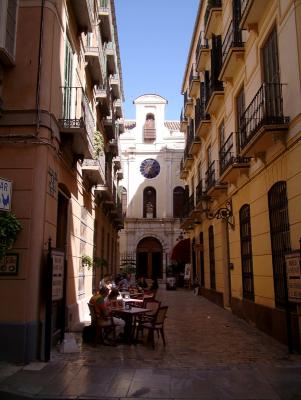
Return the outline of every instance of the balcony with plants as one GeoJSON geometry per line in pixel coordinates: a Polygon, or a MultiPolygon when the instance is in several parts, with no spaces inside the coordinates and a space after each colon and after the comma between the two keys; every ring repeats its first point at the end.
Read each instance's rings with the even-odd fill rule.
{"type": "Polygon", "coordinates": [[[191,67],[191,69],[189,77],[189,85],[188,96],[192,98],[196,98],[197,94],[198,96],[200,85],[200,79],[198,71],[196,69],[196,65],[194,62],[191,67]]]}
{"type": "Polygon", "coordinates": [[[210,55],[210,51],[208,39],[205,38],[204,31],[201,31],[199,37],[196,50],[196,68],[198,72],[201,72],[206,70],[209,66],[210,55]]]}
{"type": "Polygon", "coordinates": [[[100,184],[104,184],[105,180],[105,163],[104,144],[104,140],[103,136],[100,131],[94,131],[94,155],[93,159],[84,159],[82,165],[82,170],[83,178],[87,180],[90,184],[90,186],[94,186],[100,184]]]}
{"type": "Polygon", "coordinates": [[[232,20],[230,23],[222,44],[222,67],[219,79],[223,81],[232,81],[234,77],[238,74],[244,63],[244,42],[243,37],[244,31],[241,30],[239,26],[240,18],[240,0],[233,0],[233,11],[232,20]]]}
{"type": "Polygon", "coordinates": [[[221,34],[222,18],[222,1],[220,0],[207,0],[207,5],[205,14],[204,18],[205,30],[205,38],[210,39],[212,35],[217,35],[221,34]]]}
{"type": "Polygon", "coordinates": [[[211,127],[211,122],[210,115],[206,113],[205,109],[206,107],[205,86],[204,82],[201,82],[200,99],[199,97],[196,101],[195,112],[195,128],[196,136],[202,139],[206,139],[207,136],[211,127]]]}
{"type": "Polygon", "coordinates": [[[271,0],[264,0],[266,1],[258,0],[240,0],[241,13],[240,24],[241,29],[255,30],[256,31],[258,30],[258,26],[264,14],[269,8],[271,4],[271,0]]]}
{"type": "Polygon", "coordinates": [[[68,146],[76,157],[77,158],[93,158],[94,152],[93,148],[94,134],[96,127],[92,111],[89,104],[89,101],[82,87],[76,87],[66,86],[61,88],[62,94],[62,113],[58,121],[62,141],[62,145],[68,146]]]}
{"type": "Polygon", "coordinates": [[[220,178],[220,183],[228,183],[235,184],[240,176],[248,174],[251,159],[248,157],[241,156],[238,151],[239,146],[238,143],[239,138],[238,133],[234,133],[232,132],[227,139],[220,149],[219,156],[220,178]]]}
{"type": "Polygon", "coordinates": [[[245,156],[252,156],[256,157],[265,154],[267,149],[279,142],[285,144],[289,121],[289,117],[284,116],[283,111],[283,98],[282,94],[283,84],[279,83],[263,83],[250,103],[242,115],[240,122],[239,141],[240,153],[245,156]]]}

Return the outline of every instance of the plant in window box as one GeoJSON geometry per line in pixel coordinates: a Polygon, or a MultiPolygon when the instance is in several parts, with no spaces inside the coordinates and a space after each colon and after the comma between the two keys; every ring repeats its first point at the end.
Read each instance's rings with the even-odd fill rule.
{"type": "Polygon", "coordinates": [[[16,240],[18,234],[21,229],[21,222],[17,219],[15,215],[9,212],[2,212],[0,215],[0,261],[4,258],[8,250],[12,248],[13,245],[16,240]]]}
{"type": "Polygon", "coordinates": [[[87,267],[89,271],[93,266],[93,260],[90,256],[86,255],[82,255],[82,265],[87,267]]]}
{"type": "Polygon", "coordinates": [[[94,157],[95,159],[99,158],[99,156],[103,154],[105,145],[103,136],[100,131],[95,131],[94,134],[94,141],[93,145],[94,149],[94,157]]]}

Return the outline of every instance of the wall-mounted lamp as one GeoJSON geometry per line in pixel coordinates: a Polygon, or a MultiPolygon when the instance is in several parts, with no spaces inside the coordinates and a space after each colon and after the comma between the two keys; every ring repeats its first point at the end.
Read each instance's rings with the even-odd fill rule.
{"type": "Polygon", "coordinates": [[[222,219],[226,221],[230,226],[233,230],[235,225],[233,219],[232,205],[232,201],[228,200],[226,203],[226,207],[222,207],[217,210],[218,211],[212,212],[211,209],[211,204],[213,201],[211,197],[207,195],[203,195],[201,199],[201,204],[202,210],[206,215],[207,219],[211,220],[214,219],[222,219]]]}

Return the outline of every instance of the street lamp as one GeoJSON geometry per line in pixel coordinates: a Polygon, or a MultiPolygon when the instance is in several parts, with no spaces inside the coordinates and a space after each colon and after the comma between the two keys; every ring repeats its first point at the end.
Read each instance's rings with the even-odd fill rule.
{"type": "Polygon", "coordinates": [[[204,212],[208,220],[217,219],[222,219],[226,221],[230,226],[233,230],[235,225],[233,220],[232,201],[227,199],[226,206],[221,208],[214,212],[211,211],[211,204],[213,201],[211,197],[212,196],[204,195],[201,198],[201,204],[202,212],[204,212]]]}

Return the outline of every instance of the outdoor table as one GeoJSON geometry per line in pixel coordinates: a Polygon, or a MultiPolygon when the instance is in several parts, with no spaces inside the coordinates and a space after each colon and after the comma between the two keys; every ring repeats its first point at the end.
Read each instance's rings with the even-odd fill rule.
{"type": "Polygon", "coordinates": [[[134,325],[135,320],[136,316],[144,314],[150,311],[148,309],[140,307],[132,307],[128,309],[126,308],[112,308],[112,313],[117,316],[121,318],[125,321],[124,334],[124,338],[126,343],[134,343],[135,326],[134,325]]]}

